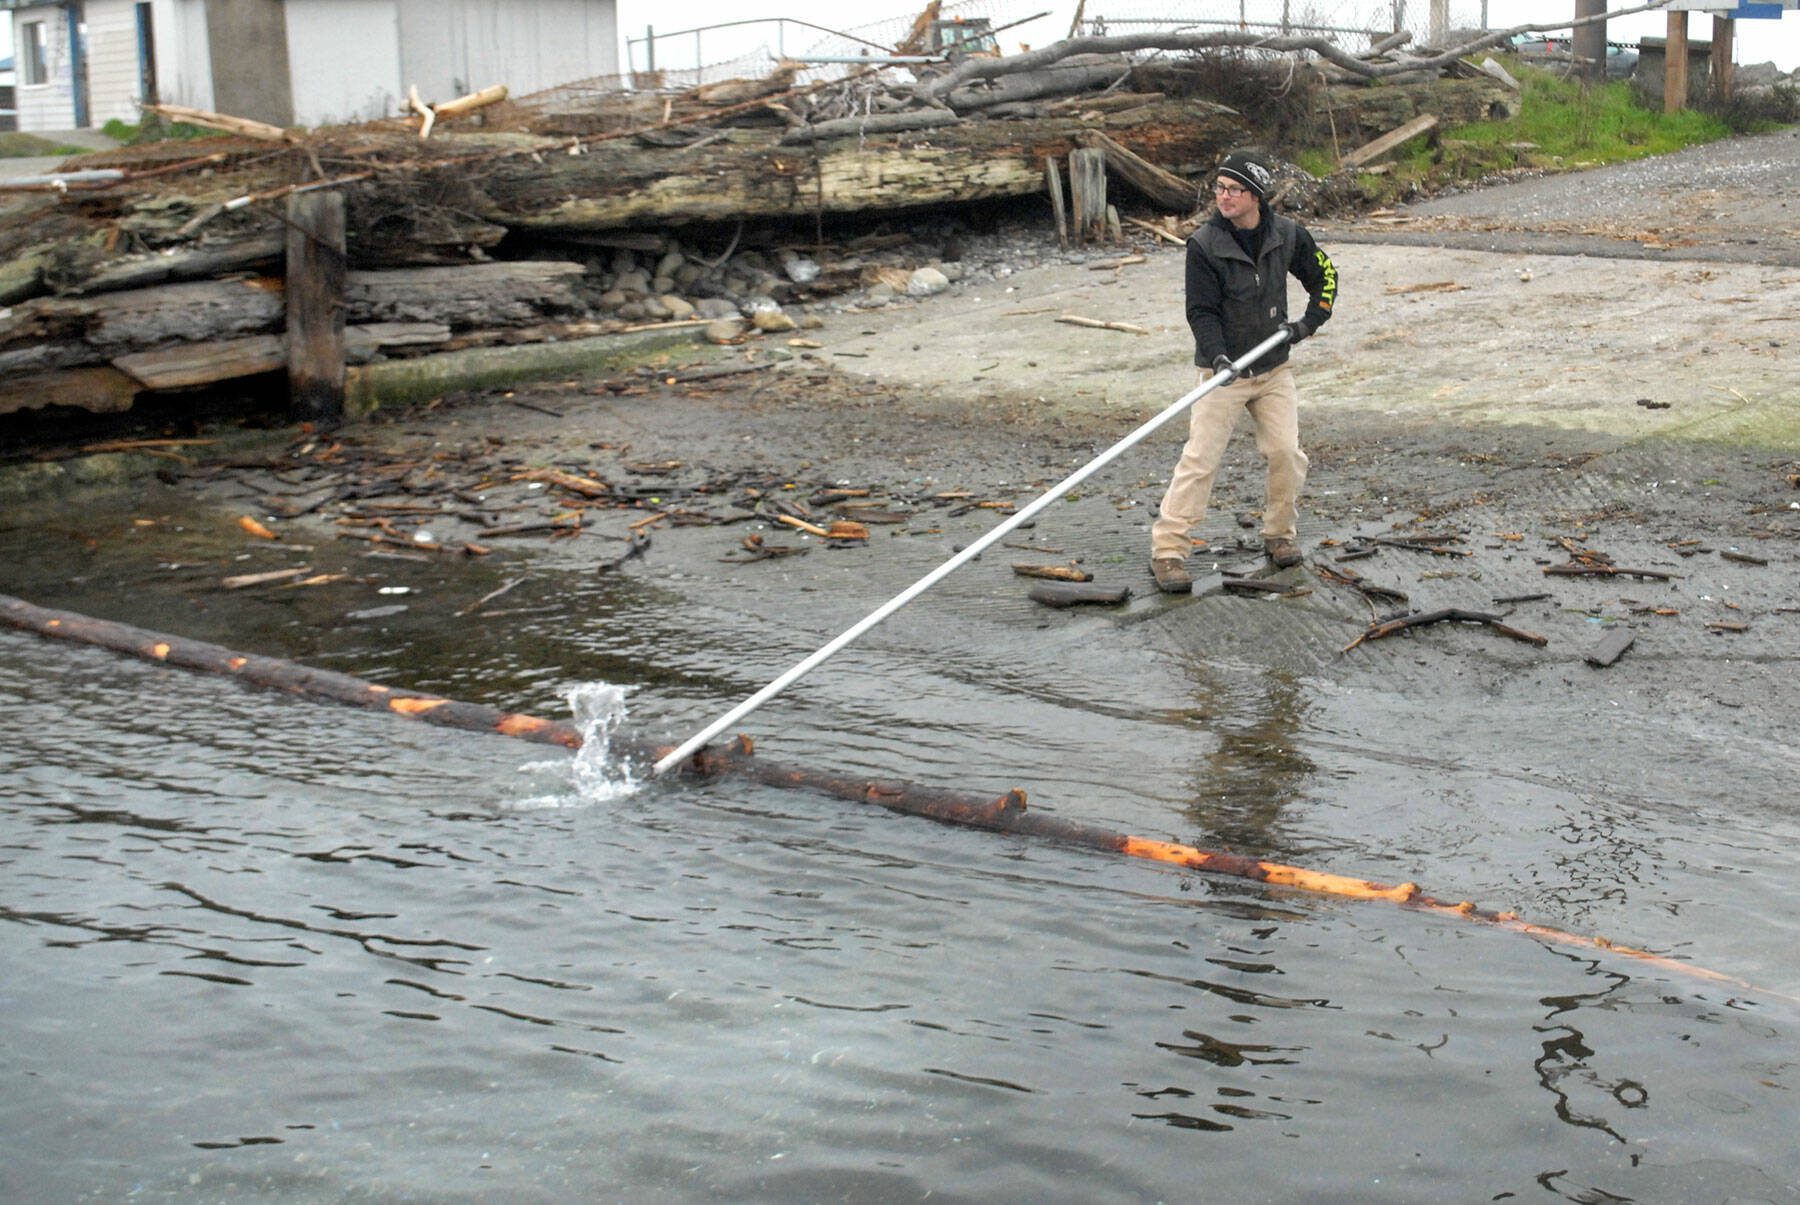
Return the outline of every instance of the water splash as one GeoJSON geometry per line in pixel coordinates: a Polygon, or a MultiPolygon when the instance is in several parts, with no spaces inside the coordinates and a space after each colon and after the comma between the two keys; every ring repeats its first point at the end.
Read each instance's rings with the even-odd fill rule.
{"type": "Polygon", "coordinates": [[[628,688],[602,682],[578,684],[569,691],[568,699],[573,718],[583,737],[583,743],[573,760],[571,769],[575,788],[582,799],[588,802],[603,802],[633,794],[640,784],[623,757],[615,754],[611,747],[612,738],[627,716],[626,696],[628,688]]]}
{"type": "Polygon", "coordinates": [[[531,763],[520,768],[528,774],[552,776],[560,785],[551,793],[514,801],[510,807],[521,810],[575,807],[618,800],[631,795],[643,784],[624,757],[612,750],[612,740],[628,714],[625,699],[629,688],[602,682],[576,684],[567,695],[573,720],[584,741],[572,759],[531,763]]]}

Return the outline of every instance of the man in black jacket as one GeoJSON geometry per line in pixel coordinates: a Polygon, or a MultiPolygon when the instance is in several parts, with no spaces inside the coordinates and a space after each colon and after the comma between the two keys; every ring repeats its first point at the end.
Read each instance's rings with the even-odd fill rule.
{"type": "Polygon", "coordinates": [[[1198,400],[1190,412],[1190,433],[1152,528],[1152,571],[1161,590],[1186,593],[1193,583],[1183,563],[1192,545],[1187,532],[1204,518],[1216,472],[1240,412],[1247,410],[1254,423],[1258,448],[1267,461],[1263,535],[1266,556],[1279,568],[1298,564],[1302,558],[1295,541],[1297,500],[1309,463],[1298,442],[1297,395],[1288,359],[1289,348],[1318,329],[1331,315],[1337,292],[1336,268],[1301,224],[1269,211],[1265,198],[1275,178],[1265,165],[1243,153],[1232,153],[1221,162],[1213,189],[1218,213],[1191,236],[1186,245],[1186,315],[1194,337],[1198,382],[1212,373],[1228,373],[1232,362],[1284,327],[1291,336],[1229,382],[1198,400]],[[1298,278],[1310,298],[1304,314],[1297,322],[1287,319],[1287,276],[1298,278]]]}

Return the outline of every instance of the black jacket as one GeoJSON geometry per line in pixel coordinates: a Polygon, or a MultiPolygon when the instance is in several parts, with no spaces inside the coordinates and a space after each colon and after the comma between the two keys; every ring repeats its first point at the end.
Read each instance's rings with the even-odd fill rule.
{"type": "MultiPolygon", "coordinates": [[[[1337,270],[1306,229],[1293,220],[1265,210],[1259,230],[1262,237],[1255,261],[1240,247],[1228,220],[1219,214],[1195,232],[1186,243],[1186,315],[1195,340],[1195,365],[1210,366],[1220,354],[1236,359],[1275,332],[1287,318],[1287,276],[1292,273],[1306,288],[1310,298],[1295,341],[1312,333],[1330,317],[1337,293],[1337,270]]],[[[1249,369],[1254,375],[1286,362],[1291,341],[1276,347],[1249,369]]]]}

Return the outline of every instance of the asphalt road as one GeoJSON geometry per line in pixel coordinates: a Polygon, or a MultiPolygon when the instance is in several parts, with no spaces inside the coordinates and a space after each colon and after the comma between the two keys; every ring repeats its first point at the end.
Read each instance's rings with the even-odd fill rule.
{"type": "Polygon", "coordinates": [[[1677,153],[1583,171],[1545,175],[1420,202],[1392,214],[1348,224],[1336,233],[1340,240],[1452,246],[1466,249],[1672,260],[1696,260],[1800,266],[1800,130],[1788,129],[1691,147],[1677,153]]]}

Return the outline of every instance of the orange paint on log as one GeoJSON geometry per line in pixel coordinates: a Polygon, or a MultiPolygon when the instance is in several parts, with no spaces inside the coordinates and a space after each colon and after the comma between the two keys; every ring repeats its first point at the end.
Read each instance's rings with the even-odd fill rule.
{"type": "Polygon", "coordinates": [[[238,656],[231,659],[228,664],[233,671],[241,669],[248,661],[247,657],[238,656]]]}
{"type": "Polygon", "coordinates": [[[241,528],[250,534],[267,539],[275,539],[275,534],[262,524],[250,516],[241,516],[238,521],[241,528]]]}
{"type": "Polygon", "coordinates": [[[576,748],[582,743],[579,733],[550,730],[562,727],[544,719],[516,713],[504,714],[494,731],[506,736],[519,737],[549,732],[552,742],[576,748]]]}
{"type": "Polygon", "coordinates": [[[153,645],[150,650],[150,654],[158,660],[166,659],[171,651],[171,644],[164,642],[160,642],[153,645]]]}
{"type": "Polygon", "coordinates": [[[439,698],[402,697],[389,700],[387,705],[391,710],[408,715],[422,714],[443,706],[451,700],[439,698]]]}

